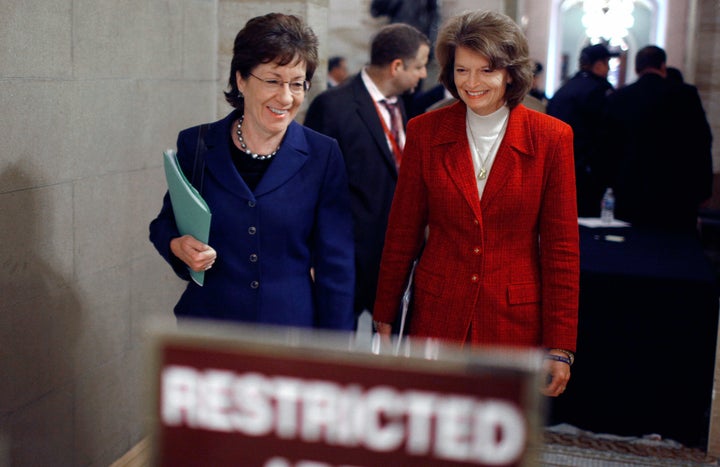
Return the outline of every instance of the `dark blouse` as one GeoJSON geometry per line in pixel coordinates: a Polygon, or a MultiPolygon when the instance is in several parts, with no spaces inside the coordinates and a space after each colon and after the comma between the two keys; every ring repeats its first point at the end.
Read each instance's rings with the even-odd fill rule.
{"type": "Polygon", "coordinates": [[[229,135],[230,141],[229,145],[231,149],[231,157],[236,169],[252,192],[253,192],[267,169],[274,159],[274,157],[264,160],[254,159],[236,146],[231,135],[229,135]]]}

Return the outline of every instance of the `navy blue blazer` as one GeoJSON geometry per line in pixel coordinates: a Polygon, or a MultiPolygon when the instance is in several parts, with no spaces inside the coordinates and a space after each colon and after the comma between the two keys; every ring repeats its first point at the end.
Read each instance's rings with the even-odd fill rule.
{"type": "MultiPolygon", "coordinates": [[[[150,225],[150,240],[182,279],[190,281],[175,308],[176,316],[305,327],[351,330],[354,326],[353,300],[354,268],[352,220],[346,171],[340,150],[335,141],[293,122],[289,126],[281,147],[253,193],[247,186],[233,164],[229,149],[231,125],[238,115],[236,110],[225,118],[210,125],[205,135],[206,153],[201,193],[213,213],[208,244],[217,251],[216,263],[206,272],[203,288],[190,280],[187,268],[170,250],[170,240],[179,236],[169,196],[166,192],[160,213],[150,225]]],[[[198,136],[198,126],[181,131],[176,145],[180,165],[190,180],[198,136]]]]}
{"type": "MultiPolygon", "coordinates": [[[[361,75],[357,74],[342,85],[325,91],[313,100],[306,114],[304,125],[336,139],[340,146],[347,167],[352,203],[352,211],[355,222],[356,275],[355,308],[358,313],[365,309],[372,310],[375,298],[379,268],[390,209],[397,181],[398,172],[374,103],[362,80],[361,75]]],[[[399,103],[405,122],[406,116],[401,99],[399,103]]]]}

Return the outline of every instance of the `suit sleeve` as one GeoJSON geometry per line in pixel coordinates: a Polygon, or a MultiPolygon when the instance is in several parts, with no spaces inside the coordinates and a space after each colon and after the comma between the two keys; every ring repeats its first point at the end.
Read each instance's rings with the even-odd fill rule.
{"type": "Polygon", "coordinates": [[[391,207],[381,262],[376,299],[373,315],[374,320],[386,323],[395,322],[402,296],[413,262],[419,255],[423,247],[428,217],[427,191],[422,172],[423,138],[415,133],[420,132],[412,119],[408,126],[406,143],[396,189],[391,207]]]}
{"type": "Polygon", "coordinates": [[[539,236],[540,248],[542,304],[542,346],[549,348],[558,348],[574,351],[576,346],[578,306],[579,300],[579,236],[575,190],[572,131],[569,126],[564,124],[559,128],[547,128],[539,130],[548,137],[555,132],[555,143],[549,151],[541,206],[539,236]]]}
{"type": "Polygon", "coordinates": [[[326,172],[320,194],[314,231],[314,241],[315,297],[318,313],[316,320],[319,328],[353,330],[355,323],[355,317],[353,309],[355,273],[353,231],[353,222],[350,206],[350,197],[346,172],[342,155],[337,143],[332,141],[326,172]]]}

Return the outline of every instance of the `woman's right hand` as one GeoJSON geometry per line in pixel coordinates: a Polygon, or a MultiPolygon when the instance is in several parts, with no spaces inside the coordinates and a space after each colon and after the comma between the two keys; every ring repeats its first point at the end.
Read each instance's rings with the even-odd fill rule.
{"type": "Polygon", "coordinates": [[[377,321],[373,321],[373,326],[376,332],[380,337],[382,343],[389,345],[391,342],[392,329],[392,325],[388,323],[385,323],[377,321]]]}
{"type": "Polygon", "coordinates": [[[187,265],[191,269],[196,272],[200,272],[210,269],[215,261],[217,254],[215,250],[208,245],[201,242],[190,235],[184,235],[184,236],[173,238],[170,243],[170,247],[173,254],[187,265]]]}
{"type": "Polygon", "coordinates": [[[392,327],[390,324],[376,321],[373,321],[373,327],[375,332],[372,337],[371,352],[377,355],[391,355],[392,349],[392,344],[391,337],[392,327]]]}

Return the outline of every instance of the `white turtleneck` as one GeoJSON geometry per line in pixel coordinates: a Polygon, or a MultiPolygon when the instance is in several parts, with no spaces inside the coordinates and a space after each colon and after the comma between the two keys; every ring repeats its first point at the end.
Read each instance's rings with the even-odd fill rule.
{"type": "Polygon", "coordinates": [[[483,116],[475,114],[468,106],[467,111],[467,125],[466,132],[472,156],[475,176],[477,182],[479,195],[481,197],[499,146],[504,136],[510,111],[508,107],[504,105],[497,110],[489,115],[483,116]],[[477,177],[484,168],[486,177],[482,178],[477,177]]]}

